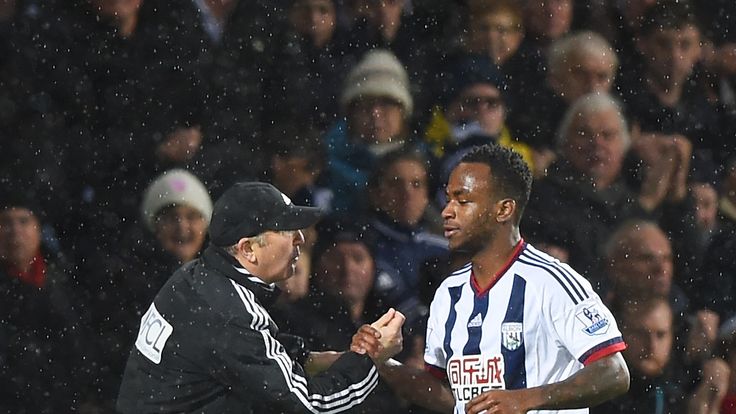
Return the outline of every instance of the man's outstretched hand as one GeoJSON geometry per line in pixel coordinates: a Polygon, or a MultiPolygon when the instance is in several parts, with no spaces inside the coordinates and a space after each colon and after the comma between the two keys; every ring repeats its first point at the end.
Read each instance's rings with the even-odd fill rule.
{"type": "Polygon", "coordinates": [[[382,363],[402,350],[403,339],[401,329],[405,320],[404,315],[392,308],[371,325],[362,325],[352,339],[350,350],[359,354],[366,354],[372,358],[376,363],[382,363]]]}

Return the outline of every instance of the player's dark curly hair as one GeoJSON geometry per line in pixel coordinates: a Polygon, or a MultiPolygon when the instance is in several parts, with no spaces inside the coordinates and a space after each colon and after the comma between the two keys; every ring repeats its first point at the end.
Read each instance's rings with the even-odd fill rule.
{"type": "Polygon", "coordinates": [[[516,220],[520,220],[529,198],[533,179],[530,169],[519,153],[496,144],[486,144],[475,148],[462,157],[461,162],[466,163],[482,163],[488,165],[491,169],[492,180],[494,187],[500,191],[502,197],[507,197],[516,201],[518,214],[516,220]]]}

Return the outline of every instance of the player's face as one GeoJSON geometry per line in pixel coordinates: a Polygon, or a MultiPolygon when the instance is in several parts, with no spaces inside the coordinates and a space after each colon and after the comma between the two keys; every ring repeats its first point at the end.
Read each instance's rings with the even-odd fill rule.
{"type": "Polygon", "coordinates": [[[491,180],[491,170],[488,165],[480,163],[460,163],[451,173],[446,189],[447,203],[442,212],[444,223],[444,235],[448,240],[450,249],[454,251],[465,251],[471,254],[475,254],[491,241],[495,232],[494,220],[497,203],[493,191],[491,180]]]}
{"type": "Polygon", "coordinates": [[[294,275],[296,270],[296,264],[300,254],[300,247],[304,242],[303,232],[299,231],[280,231],[278,232],[270,231],[263,233],[265,240],[265,244],[261,246],[254,243],[252,247],[257,260],[258,272],[257,276],[265,282],[269,283],[276,282],[287,279],[294,275]]]}
{"type": "Polygon", "coordinates": [[[637,371],[649,377],[655,377],[661,374],[669,361],[673,343],[672,320],[672,313],[664,302],[649,311],[644,315],[628,312],[630,321],[622,321],[622,333],[628,345],[627,350],[624,351],[624,355],[630,365],[637,371]]]}

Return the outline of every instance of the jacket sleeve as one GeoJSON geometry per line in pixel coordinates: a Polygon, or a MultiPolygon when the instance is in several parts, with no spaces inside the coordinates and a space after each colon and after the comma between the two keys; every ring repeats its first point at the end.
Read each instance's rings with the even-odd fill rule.
{"type": "Polygon", "coordinates": [[[338,359],[331,368],[316,376],[307,378],[301,365],[293,361],[286,352],[283,345],[273,337],[268,328],[268,318],[262,319],[256,315],[251,321],[231,320],[225,329],[216,351],[220,369],[215,374],[246,400],[282,407],[286,412],[323,413],[336,413],[344,411],[364,401],[378,383],[377,369],[368,357],[348,352],[338,359]]]}

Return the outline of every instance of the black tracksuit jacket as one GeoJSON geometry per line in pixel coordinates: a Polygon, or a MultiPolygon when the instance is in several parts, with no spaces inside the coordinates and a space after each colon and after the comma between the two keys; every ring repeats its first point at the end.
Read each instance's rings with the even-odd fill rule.
{"type": "Polygon", "coordinates": [[[275,300],[276,290],[251,275],[223,250],[210,245],[199,259],[185,265],[175,272],[158,294],[142,319],[138,335],[127,364],[117,402],[117,409],[124,413],[172,412],[207,413],[337,413],[361,403],[378,383],[377,370],[369,357],[347,352],[323,373],[307,378],[302,367],[287,354],[283,344],[277,340],[278,329],[266,309],[275,300]]]}

